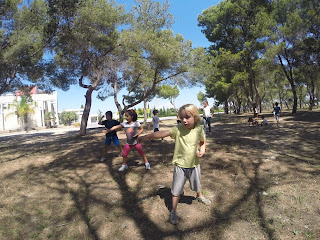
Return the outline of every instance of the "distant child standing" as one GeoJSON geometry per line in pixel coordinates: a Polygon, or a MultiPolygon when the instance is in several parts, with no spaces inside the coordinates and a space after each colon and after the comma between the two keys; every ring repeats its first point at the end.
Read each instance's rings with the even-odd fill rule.
{"type": "MultiPolygon", "coordinates": [[[[159,112],[158,110],[153,110],[153,115],[154,115],[152,119],[152,125],[154,132],[160,131],[159,130],[159,126],[160,120],[158,116],[157,116],[159,112]]],[[[156,140],[151,140],[151,142],[153,142],[156,140]]]]}
{"type": "Polygon", "coordinates": [[[150,169],[150,165],[140,143],[138,143],[137,138],[143,131],[143,128],[137,120],[137,113],[133,110],[127,110],[125,113],[125,117],[127,122],[124,122],[119,125],[115,126],[110,129],[107,129],[102,132],[108,133],[108,132],[124,128],[127,138],[127,142],[124,147],[123,152],[123,163],[121,167],[120,166],[119,171],[123,171],[128,169],[129,168],[127,164],[127,157],[131,149],[131,148],[135,148],[139,153],[145,163],[145,167],[146,169],[150,169]]]}
{"type": "Polygon", "coordinates": [[[154,115],[152,119],[152,123],[154,132],[160,131],[159,130],[159,126],[160,120],[158,116],[157,116],[159,112],[158,110],[153,110],[153,115],[154,115]]]}
{"type": "Polygon", "coordinates": [[[208,105],[208,101],[206,100],[204,100],[203,103],[204,106],[199,108],[201,109],[199,110],[203,110],[203,122],[205,135],[207,130],[207,124],[208,126],[209,132],[211,132],[211,119],[212,115],[214,112],[213,108],[208,105]]]}
{"type": "Polygon", "coordinates": [[[252,106],[254,107],[254,118],[258,117],[258,109],[256,105],[252,106]]]}
{"type": "MultiPolygon", "coordinates": [[[[106,160],[106,158],[108,151],[109,147],[111,144],[112,141],[114,144],[119,150],[122,156],[122,150],[116,131],[111,131],[106,134],[105,143],[103,154],[103,155],[100,161],[102,162],[106,160]]],[[[104,116],[102,116],[99,120],[98,124],[100,125],[104,125],[106,129],[108,129],[121,124],[116,120],[112,119],[112,113],[111,111],[107,111],[104,116]],[[104,117],[107,119],[103,121],[102,120],[104,117]]]]}
{"type": "Polygon", "coordinates": [[[275,105],[274,110],[273,108],[274,112],[273,110],[275,118],[277,122],[277,126],[279,127],[279,121],[281,108],[278,106],[278,102],[276,102],[275,105]]]}
{"type": "Polygon", "coordinates": [[[211,204],[211,201],[207,199],[202,195],[200,182],[201,172],[199,162],[199,158],[203,156],[205,152],[205,137],[203,129],[200,125],[200,116],[197,107],[191,104],[186,104],[180,108],[178,114],[181,121],[180,125],[174,127],[169,130],[159,131],[138,138],[138,142],[142,142],[148,139],[163,138],[169,136],[175,140],[175,147],[173,159],[174,168],[172,188],[171,190],[172,196],[172,210],[170,214],[170,222],[177,225],[178,221],[177,206],[187,178],[189,179],[191,189],[196,192],[198,201],[207,205],[211,204]]]}

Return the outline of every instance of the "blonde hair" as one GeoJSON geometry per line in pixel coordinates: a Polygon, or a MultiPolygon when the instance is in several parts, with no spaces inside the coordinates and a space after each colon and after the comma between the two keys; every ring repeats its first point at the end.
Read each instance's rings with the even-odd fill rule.
{"type": "Polygon", "coordinates": [[[186,104],[179,108],[178,115],[180,119],[183,119],[183,117],[185,114],[186,113],[194,118],[194,124],[195,126],[199,124],[200,122],[200,117],[198,109],[195,105],[191,104],[186,104]]]}

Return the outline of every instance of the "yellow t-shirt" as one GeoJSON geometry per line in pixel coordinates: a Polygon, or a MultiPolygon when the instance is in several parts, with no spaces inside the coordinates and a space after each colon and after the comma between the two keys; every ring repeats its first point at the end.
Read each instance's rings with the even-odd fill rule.
{"type": "Polygon", "coordinates": [[[183,126],[184,125],[179,125],[170,129],[171,134],[170,135],[171,138],[175,139],[175,147],[174,154],[172,162],[180,167],[185,168],[193,168],[199,165],[199,160],[196,154],[198,149],[199,141],[205,141],[204,131],[202,126],[198,125],[193,129],[190,130],[183,126]]]}

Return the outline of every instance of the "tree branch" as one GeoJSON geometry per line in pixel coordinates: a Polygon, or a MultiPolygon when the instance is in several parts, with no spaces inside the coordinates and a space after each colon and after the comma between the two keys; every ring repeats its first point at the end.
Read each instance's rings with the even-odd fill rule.
{"type": "Polygon", "coordinates": [[[79,80],[79,86],[85,88],[89,88],[90,86],[91,85],[87,85],[83,84],[83,77],[84,77],[82,74],[79,80]]]}

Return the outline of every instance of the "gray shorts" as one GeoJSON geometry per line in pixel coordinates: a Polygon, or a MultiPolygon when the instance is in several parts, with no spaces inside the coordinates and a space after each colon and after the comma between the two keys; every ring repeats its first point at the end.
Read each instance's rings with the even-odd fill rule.
{"type": "Polygon", "coordinates": [[[184,186],[187,178],[189,179],[190,187],[193,191],[198,192],[200,192],[201,188],[200,180],[201,178],[201,174],[200,165],[194,168],[182,168],[178,166],[175,165],[174,168],[173,180],[171,192],[173,196],[180,196],[183,191],[184,186]]]}

